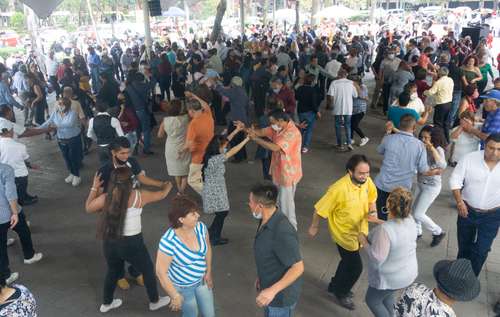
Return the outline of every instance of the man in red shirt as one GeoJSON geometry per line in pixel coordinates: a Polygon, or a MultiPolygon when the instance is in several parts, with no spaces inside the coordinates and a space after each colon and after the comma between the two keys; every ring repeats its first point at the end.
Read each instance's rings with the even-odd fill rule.
{"type": "Polygon", "coordinates": [[[276,97],[279,100],[283,102],[284,106],[285,112],[293,118],[295,117],[296,102],[294,92],[288,87],[282,83],[281,79],[274,77],[271,82],[271,87],[273,91],[272,95],[276,97]]]}
{"type": "Polygon", "coordinates": [[[431,62],[430,57],[433,51],[432,47],[426,47],[423,52],[423,54],[421,54],[418,61],[418,65],[430,73],[434,73],[435,72],[435,68],[433,64],[431,62]]]}

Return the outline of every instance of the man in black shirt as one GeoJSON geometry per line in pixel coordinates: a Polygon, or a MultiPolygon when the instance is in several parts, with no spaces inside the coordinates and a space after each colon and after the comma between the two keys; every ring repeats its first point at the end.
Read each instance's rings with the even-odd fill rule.
{"type": "Polygon", "coordinates": [[[299,298],[302,286],[302,275],[304,271],[304,265],[300,252],[297,232],[282,212],[278,211],[276,206],[278,193],[277,187],[269,181],[253,186],[249,198],[249,205],[254,217],[258,219],[262,219],[255,238],[254,249],[257,272],[256,288],[258,293],[256,300],[257,305],[264,308],[266,317],[272,316],[291,317],[299,298]]]}

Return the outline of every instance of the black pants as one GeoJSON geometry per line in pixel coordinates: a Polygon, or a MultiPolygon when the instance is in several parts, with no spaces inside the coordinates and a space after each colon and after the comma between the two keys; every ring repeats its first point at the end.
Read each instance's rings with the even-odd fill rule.
{"type": "Polygon", "coordinates": [[[27,192],[28,180],[28,176],[23,176],[25,177],[16,177],[15,180],[16,187],[19,205],[24,205],[25,200],[27,200],[29,196],[27,192]]]}
{"type": "Polygon", "coordinates": [[[391,85],[390,83],[386,83],[384,82],[382,89],[383,107],[383,111],[384,115],[387,113],[389,104],[390,90],[391,85]]]}
{"type": "Polygon", "coordinates": [[[451,101],[450,103],[440,104],[436,105],[434,109],[433,123],[438,126],[442,127],[447,142],[449,143],[449,121],[448,119],[451,108],[451,101]]]}
{"type": "Polygon", "coordinates": [[[359,125],[363,118],[365,113],[363,112],[361,113],[353,114],[351,117],[351,139],[354,135],[354,131],[355,132],[359,135],[360,138],[365,138],[365,135],[359,127],[359,125]]]}
{"type": "Polygon", "coordinates": [[[170,101],[171,99],[170,89],[171,83],[171,75],[161,75],[159,80],[159,84],[161,93],[161,100],[163,100],[165,99],[165,95],[166,93],[167,100],[170,101]]]}
{"type": "Polygon", "coordinates": [[[61,89],[58,82],[57,77],[58,76],[49,76],[49,81],[53,88],[56,94],[56,97],[59,98],[61,94],[61,89]]]}
{"type": "Polygon", "coordinates": [[[264,113],[266,98],[266,90],[261,88],[258,86],[253,86],[252,89],[253,98],[255,110],[255,114],[257,118],[261,117],[264,113]]]}
{"type": "Polygon", "coordinates": [[[339,297],[344,297],[348,295],[352,288],[359,278],[362,272],[363,268],[361,257],[358,251],[349,251],[343,248],[339,245],[337,245],[338,249],[341,259],[337,268],[335,275],[331,279],[328,290],[334,294],[339,297]]]}
{"type": "MultiPolygon", "coordinates": [[[[233,139],[229,143],[231,147],[233,147],[239,144],[244,140],[246,136],[244,132],[242,131],[241,131],[235,135],[233,139]]],[[[246,160],[247,156],[246,147],[244,146],[239,152],[234,155],[235,160],[239,161],[246,160]]],[[[232,133],[236,128],[233,123],[234,122],[228,122],[228,135],[232,133]]]]}
{"type": "Polygon", "coordinates": [[[261,159],[262,167],[263,174],[264,180],[272,180],[272,178],[270,174],[270,169],[271,157],[269,157],[261,159]]]}
{"type": "Polygon", "coordinates": [[[109,146],[103,146],[99,145],[97,146],[98,150],[98,154],[100,166],[103,166],[107,164],[111,159],[111,155],[110,151],[109,146]]]}
{"type": "Polygon", "coordinates": [[[147,249],[144,244],[142,234],[131,236],[125,236],[115,240],[105,240],[103,243],[103,249],[107,264],[108,270],[105,278],[103,299],[103,303],[107,305],[111,304],[118,279],[124,276],[124,265],[125,261],[129,262],[134,268],[143,273],[144,281],[149,300],[150,302],[154,303],[158,302],[159,298],[153,264],[147,249]]]}
{"type": "MultiPolygon", "coordinates": [[[[35,252],[33,248],[30,229],[27,225],[25,216],[24,212],[20,212],[18,216],[19,220],[18,224],[12,229],[18,234],[22,247],[24,259],[30,259],[34,256],[35,252]]],[[[7,233],[10,227],[10,222],[0,224],[0,273],[2,277],[6,279],[10,276],[11,272],[9,268],[9,261],[7,249],[7,233]]]]}
{"type": "Polygon", "coordinates": [[[390,193],[377,188],[377,197],[376,206],[377,210],[378,218],[383,220],[387,220],[387,213],[384,213],[386,206],[386,202],[388,197],[390,193]]]}
{"type": "Polygon", "coordinates": [[[216,241],[220,239],[221,238],[221,234],[226,216],[227,216],[229,211],[221,211],[215,213],[215,216],[211,225],[209,228],[209,236],[211,241],[216,241]]]}

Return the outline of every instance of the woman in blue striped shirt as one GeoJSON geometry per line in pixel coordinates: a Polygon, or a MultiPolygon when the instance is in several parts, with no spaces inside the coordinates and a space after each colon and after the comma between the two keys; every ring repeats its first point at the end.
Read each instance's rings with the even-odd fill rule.
{"type": "Polygon", "coordinates": [[[212,252],[206,226],[198,221],[200,216],[197,204],[185,196],[179,196],[172,201],[169,212],[170,227],[160,240],[159,249],[157,253],[156,272],[162,286],[171,298],[170,308],[174,311],[182,310],[182,317],[198,317],[198,309],[204,317],[215,317],[213,293],[212,291],[213,285],[211,274],[211,266],[212,252]]]}

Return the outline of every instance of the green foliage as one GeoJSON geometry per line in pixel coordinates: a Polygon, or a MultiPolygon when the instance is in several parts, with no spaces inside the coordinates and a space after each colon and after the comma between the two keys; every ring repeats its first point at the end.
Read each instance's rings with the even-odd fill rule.
{"type": "Polygon", "coordinates": [[[20,33],[24,33],[26,30],[24,20],[25,20],[24,15],[24,14],[20,12],[16,12],[11,16],[10,21],[10,27],[12,27],[16,32],[20,33]]]}
{"type": "Polygon", "coordinates": [[[0,55],[4,60],[13,54],[18,53],[25,53],[25,49],[24,48],[14,47],[4,47],[0,48],[0,55]]]}

